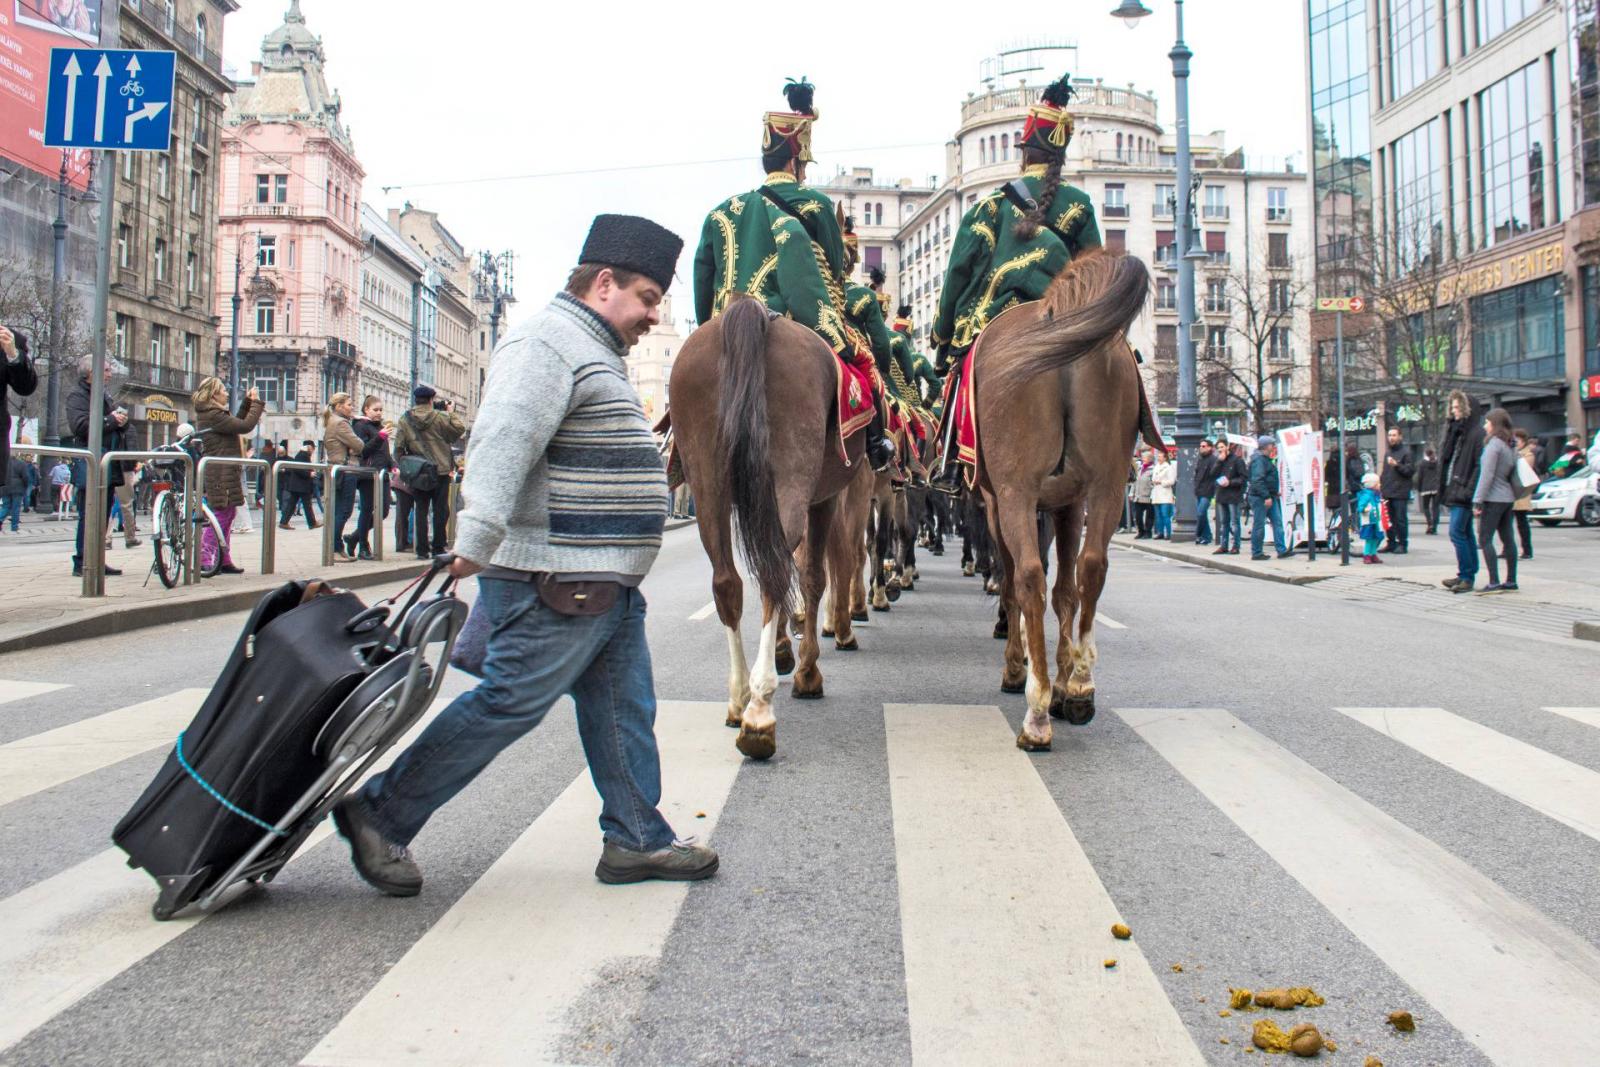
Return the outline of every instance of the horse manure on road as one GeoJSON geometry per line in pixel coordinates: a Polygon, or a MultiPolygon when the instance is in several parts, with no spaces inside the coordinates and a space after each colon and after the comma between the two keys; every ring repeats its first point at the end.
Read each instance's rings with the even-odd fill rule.
{"type": "Polygon", "coordinates": [[[1332,1049],[1313,1024],[1299,1024],[1286,1033],[1271,1019],[1262,1019],[1255,1023],[1252,1035],[1252,1045],[1271,1054],[1290,1052],[1299,1057],[1312,1057],[1317,1055],[1325,1048],[1332,1049]]]}
{"type": "Polygon", "coordinates": [[[1411,1013],[1407,1011],[1392,1011],[1387,1017],[1387,1021],[1397,1032],[1415,1032],[1415,1022],[1411,1013]]]}
{"type": "Polygon", "coordinates": [[[1126,940],[1131,938],[1131,929],[1126,925],[1120,922],[1112,925],[1110,929],[1113,936],[1120,940],[1126,940]]]}
{"type": "Polygon", "coordinates": [[[1259,991],[1254,994],[1254,1002],[1256,1006],[1273,1008],[1280,1010],[1292,1010],[1297,1007],[1318,1007],[1324,1004],[1325,1000],[1309,987],[1294,987],[1259,991]]]}

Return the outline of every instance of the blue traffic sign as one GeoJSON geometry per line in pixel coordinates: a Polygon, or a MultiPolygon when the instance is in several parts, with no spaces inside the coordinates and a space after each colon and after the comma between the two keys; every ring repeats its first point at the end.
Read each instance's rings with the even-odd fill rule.
{"type": "Polygon", "coordinates": [[[170,145],[176,53],[172,51],[77,48],[52,48],[49,72],[44,140],[47,147],[166,151],[170,145]]]}

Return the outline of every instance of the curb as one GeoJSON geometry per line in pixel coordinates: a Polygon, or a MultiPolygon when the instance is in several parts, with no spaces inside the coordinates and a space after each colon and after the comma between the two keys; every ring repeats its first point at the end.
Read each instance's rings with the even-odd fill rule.
{"type": "MultiPolygon", "coordinates": [[[[264,585],[169,601],[151,601],[133,605],[108,605],[75,618],[45,624],[32,631],[0,639],[0,654],[44,647],[82,639],[115,635],[166,623],[188,621],[249,609],[276,585],[264,585]]],[[[355,589],[379,585],[404,577],[411,567],[397,565],[335,574],[335,584],[342,588],[355,589]]]]}
{"type": "Polygon", "coordinates": [[[1600,642],[1600,622],[1588,622],[1578,621],[1573,623],[1573,631],[1572,636],[1576,639],[1596,642],[1600,642]]]}
{"type": "Polygon", "coordinates": [[[1311,575],[1293,576],[1264,571],[1244,564],[1205,558],[1196,558],[1186,553],[1145,545],[1114,541],[1112,543],[1127,550],[1137,551],[1218,571],[1283,584],[1302,586],[1313,584],[1326,579],[1329,575],[1311,575]]]}

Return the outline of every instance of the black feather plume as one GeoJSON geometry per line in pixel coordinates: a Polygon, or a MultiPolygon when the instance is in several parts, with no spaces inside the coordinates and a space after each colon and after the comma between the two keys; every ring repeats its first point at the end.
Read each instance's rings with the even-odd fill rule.
{"type": "Polygon", "coordinates": [[[845,216],[843,224],[843,232],[849,235],[853,235],[855,230],[855,219],[852,213],[845,216]]]}
{"type": "Polygon", "coordinates": [[[901,318],[909,318],[912,312],[912,305],[908,304],[901,304],[897,310],[897,316],[901,318]]]}
{"type": "Polygon", "coordinates": [[[813,108],[814,86],[802,77],[798,80],[791,78],[787,79],[783,92],[792,112],[802,114],[812,114],[813,108]]]}
{"type": "Polygon", "coordinates": [[[875,286],[880,286],[885,283],[886,277],[884,271],[880,268],[875,267],[870,269],[869,274],[870,283],[875,286]]]}
{"type": "Polygon", "coordinates": [[[1064,107],[1077,92],[1071,85],[1071,74],[1063,74],[1061,78],[1047,86],[1042,93],[1042,100],[1045,104],[1058,108],[1064,107]]]}

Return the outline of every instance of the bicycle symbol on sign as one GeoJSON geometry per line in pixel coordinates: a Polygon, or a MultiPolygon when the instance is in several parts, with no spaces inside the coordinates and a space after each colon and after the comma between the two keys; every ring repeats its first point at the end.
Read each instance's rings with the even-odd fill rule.
{"type": "Polygon", "coordinates": [[[144,89],[143,84],[134,79],[130,79],[120,87],[120,94],[125,97],[132,96],[141,98],[144,94],[144,89]]]}

